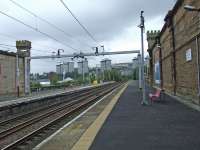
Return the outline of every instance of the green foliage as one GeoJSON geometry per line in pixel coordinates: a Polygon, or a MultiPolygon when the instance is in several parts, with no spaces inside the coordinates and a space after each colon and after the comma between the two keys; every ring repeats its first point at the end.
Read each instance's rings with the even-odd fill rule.
{"type": "Polygon", "coordinates": [[[52,85],[57,85],[59,79],[58,75],[54,74],[53,74],[50,79],[51,86],[52,85]]]}
{"type": "Polygon", "coordinates": [[[94,73],[92,72],[89,76],[90,83],[93,83],[96,79],[96,77],[94,73]]]}
{"type": "Polygon", "coordinates": [[[31,83],[31,88],[41,88],[42,87],[40,83],[38,82],[31,82],[30,85],[31,83]]]}
{"type": "Polygon", "coordinates": [[[122,78],[121,74],[118,70],[114,69],[110,70],[104,71],[103,78],[104,81],[117,81],[117,82],[122,80],[122,78]]]}

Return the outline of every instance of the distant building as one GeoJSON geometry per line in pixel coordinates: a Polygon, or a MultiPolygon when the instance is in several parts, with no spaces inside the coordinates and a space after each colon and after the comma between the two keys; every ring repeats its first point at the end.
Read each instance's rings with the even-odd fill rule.
{"type": "Polygon", "coordinates": [[[146,56],[144,62],[145,65],[149,66],[149,56],[146,56]]]}
{"type": "Polygon", "coordinates": [[[116,69],[120,71],[121,75],[126,76],[132,75],[133,73],[133,63],[115,63],[117,64],[113,64],[112,67],[114,69],[116,69]]]}
{"type": "Polygon", "coordinates": [[[50,80],[48,79],[41,79],[37,81],[43,86],[49,86],[50,84],[50,80]]]}
{"type": "Polygon", "coordinates": [[[111,64],[111,60],[109,59],[103,59],[101,62],[101,70],[102,72],[107,70],[111,70],[112,68],[111,64]]]}
{"type": "Polygon", "coordinates": [[[64,71],[63,66],[63,64],[60,64],[56,65],[56,72],[58,75],[62,75],[64,71]]]}
{"type": "Polygon", "coordinates": [[[96,64],[95,70],[96,78],[98,78],[100,76],[101,72],[101,67],[97,65],[96,64]]]}
{"type": "Polygon", "coordinates": [[[184,5],[189,4],[196,8],[200,8],[200,0],[177,0],[174,6],[166,15],[164,19],[164,24],[161,31],[148,31],[147,35],[149,59],[149,66],[150,84],[155,87],[156,86],[164,90],[172,95],[180,96],[182,100],[183,99],[188,99],[188,101],[195,103],[200,104],[200,62],[199,56],[200,38],[199,17],[197,12],[190,12],[183,9],[184,5]]]}
{"type": "Polygon", "coordinates": [[[78,74],[88,73],[89,72],[88,61],[87,60],[83,60],[83,61],[78,62],[78,74]]]}
{"type": "Polygon", "coordinates": [[[133,64],[132,65],[133,69],[135,69],[139,67],[141,62],[140,63],[141,56],[142,55],[138,54],[137,57],[136,57],[132,60],[133,64]]]}
{"type": "Polygon", "coordinates": [[[8,96],[15,96],[19,94],[19,96],[25,95],[26,92],[28,95],[30,88],[30,78],[29,74],[30,68],[30,61],[28,61],[24,58],[30,56],[30,51],[31,43],[28,41],[17,41],[18,55],[19,60],[18,58],[19,70],[19,87],[18,89],[17,84],[18,86],[16,78],[17,77],[16,64],[17,60],[16,59],[16,53],[10,52],[8,52],[0,50],[0,95],[1,97],[8,96]],[[26,50],[25,52],[24,50],[25,48],[26,50]],[[23,47],[23,51],[22,50],[23,47]]]}
{"type": "Polygon", "coordinates": [[[63,69],[65,73],[70,73],[74,72],[74,62],[67,62],[63,64],[63,69]]]}
{"type": "Polygon", "coordinates": [[[138,56],[136,59],[135,57],[132,61],[132,68],[134,69],[138,67],[139,63],[138,56]]]}

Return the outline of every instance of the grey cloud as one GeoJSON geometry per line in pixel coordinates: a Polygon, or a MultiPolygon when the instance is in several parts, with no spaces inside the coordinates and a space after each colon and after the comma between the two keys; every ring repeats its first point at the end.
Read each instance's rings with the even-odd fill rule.
{"type": "MultiPolygon", "coordinates": [[[[139,23],[139,14],[141,10],[145,11],[146,22],[158,16],[164,16],[167,12],[172,7],[175,2],[174,0],[70,0],[65,0],[69,7],[72,11],[94,36],[100,43],[104,41],[112,41],[112,39],[117,37],[120,39],[121,34],[128,28],[135,26],[136,27],[139,23]]],[[[35,13],[61,28],[66,32],[73,36],[75,39],[79,39],[79,41],[70,39],[62,33],[54,29],[46,24],[41,22],[36,18],[21,10],[14,5],[8,1],[0,1],[0,10],[4,11],[9,14],[14,16],[35,27],[38,25],[39,30],[49,34],[59,40],[83,51],[91,51],[90,47],[96,45],[85,33],[65,9],[58,0],[41,0],[28,0],[30,1],[22,0],[15,0],[35,13]]],[[[19,39],[27,39],[33,41],[33,47],[40,49],[45,49],[45,47],[36,44],[39,43],[52,47],[51,49],[62,48],[66,50],[65,53],[70,53],[74,51],[36,32],[20,24],[15,22],[4,16],[0,15],[0,33],[8,34],[14,36],[19,39]]],[[[46,49],[46,50],[50,50],[50,47],[46,49]]],[[[38,54],[35,50],[34,54],[38,54]]],[[[3,42],[7,42],[5,41],[1,40],[3,42]]],[[[39,53],[39,55],[43,52],[39,53]]]]}

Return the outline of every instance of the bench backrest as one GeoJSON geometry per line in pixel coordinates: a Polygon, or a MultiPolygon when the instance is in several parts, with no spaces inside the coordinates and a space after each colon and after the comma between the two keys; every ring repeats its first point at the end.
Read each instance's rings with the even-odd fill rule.
{"type": "Polygon", "coordinates": [[[161,92],[162,91],[157,89],[155,95],[159,97],[161,92]]]}

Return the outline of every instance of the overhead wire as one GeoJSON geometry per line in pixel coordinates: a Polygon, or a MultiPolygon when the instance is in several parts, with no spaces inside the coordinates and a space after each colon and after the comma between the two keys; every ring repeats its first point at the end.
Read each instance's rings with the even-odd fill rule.
{"type": "Polygon", "coordinates": [[[14,51],[16,50],[3,46],[0,45],[1,48],[4,48],[0,50],[9,51],[14,51]]]}
{"type": "MultiPolygon", "coordinates": [[[[17,37],[12,36],[7,34],[1,33],[0,32],[0,36],[12,39],[16,41],[17,41],[17,37]]],[[[47,48],[52,50],[56,50],[58,49],[54,48],[41,44],[38,44],[37,42],[36,46],[46,47],[47,48]]],[[[35,44],[34,43],[34,45],[35,45],[35,44]]],[[[33,49],[32,48],[32,50],[33,50],[33,49]]]]}
{"type": "MultiPolygon", "coordinates": [[[[11,47],[16,49],[16,46],[2,43],[0,43],[0,46],[5,46],[3,47],[7,46],[5,47],[11,47]]],[[[33,48],[30,49],[32,50],[40,52],[50,53],[52,53],[44,50],[41,50],[33,48]]]]}
{"type": "MultiPolygon", "coordinates": [[[[37,18],[42,21],[44,22],[55,29],[61,32],[66,36],[70,38],[75,40],[75,38],[71,35],[56,25],[41,17],[36,14],[23,6],[15,1],[13,0],[8,0],[18,7],[27,12],[36,18],[37,18]]],[[[87,47],[91,47],[90,48],[93,46],[90,46],[85,43],[81,42],[80,40],[76,39],[76,41],[77,41],[81,44],[87,45],[87,47]]]]}
{"type": "Polygon", "coordinates": [[[20,20],[12,16],[7,14],[0,10],[0,14],[1,14],[8,17],[13,20],[17,22],[22,24],[27,27],[43,35],[59,43],[66,46],[67,47],[72,49],[76,51],[81,51],[77,49],[72,47],[72,46],[69,45],[62,42],[50,35],[46,33],[39,30],[40,29],[35,28],[32,26],[28,24],[27,24],[20,20]]]}
{"type": "Polygon", "coordinates": [[[75,15],[69,8],[66,3],[62,0],[59,1],[62,3],[62,4],[71,15],[75,20],[87,34],[92,40],[100,46],[99,42],[95,39],[95,38],[89,31],[78,19],[75,15]]]}
{"type": "Polygon", "coordinates": [[[12,39],[16,40],[17,38],[13,36],[7,34],[1,33],[0,32],[0,36],[12,39]]]}

